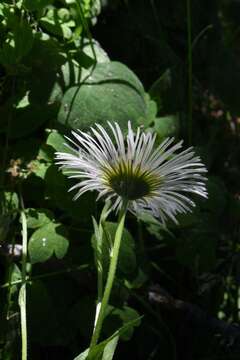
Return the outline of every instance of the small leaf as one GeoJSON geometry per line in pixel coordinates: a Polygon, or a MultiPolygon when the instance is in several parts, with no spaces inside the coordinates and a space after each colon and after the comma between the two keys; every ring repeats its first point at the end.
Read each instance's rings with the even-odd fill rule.
{"type": "Polygon", "coordinates": [[[55,224],[51,222],[51,223],[45,225],[34,232],[31,237],[29,241],[29,252],[32,265],[33,264],[39,262],[44,262],[48,260],[54,253],[58,259],[62,259],[67,252],[69,243],[68,243],[66,231],[64,227],[59,224],[55,224]]]}
{"type": "Polygon", "coordinates": [[[178,115],[169,115],[164,117],[156,118],[155,121],[154,130],[155,130],[158,136],[158,138],[159,142],[163,141],[166,137],[177,137],[179,132],[180,125],[179,124],[179,119],[178,115]]]}
{"type": "Polygon", "coordinates": [[[123,327],[125,324],[129,324],[132,320],[138,319],[138,321],[132,326],[128,326],[128,327],[125,331],[125,332],[120,335],[121,340],[127,341],[128,340],[132,337],[134,329],[134,327],[139,326],[141,322],[139,318],[139,313],[134,309],[128,306],[124,306],[121,308],[115,308],[111,306],[108,306],[108,310],[109,312],[105,320],[104,321],[104,331],[111,334],[112,333],[119,327],[119,322],[123,327]]]}
{"type": "Polygon", "coordinates": [[[43,179],[44,179],[46,172],[49,166],[49,164],[37,160],[33,160],[28,164],[28,168],[32,171],[30,172],[33,173],[37,176],[43,179]]]}
{"type": "Polygon", "coordinates": [[[54,130],[52,130],[47,139],[46,144],[51,146],[53,147],[55,151],[62,152],[66,152],[66,145],[64,145],[66,142],[66,140],[58,131],[54,130]]]}

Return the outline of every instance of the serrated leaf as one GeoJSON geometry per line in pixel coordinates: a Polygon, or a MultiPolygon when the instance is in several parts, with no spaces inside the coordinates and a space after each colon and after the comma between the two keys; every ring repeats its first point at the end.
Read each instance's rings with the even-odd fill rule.
{"type": "Polygon", "coordinates": [[[69,244],[67,238],[67,234],[66,230],[63,226],[59,224],[55,224],[51,222],[40,228],[33,233],[29,241],[29,246],[28,244],[30,258],[32,264],[39,262],[44,262],[48,260],[51,256],[55,255],[58,259],[62,259],[65,255],[68,249],[69,244]]]}

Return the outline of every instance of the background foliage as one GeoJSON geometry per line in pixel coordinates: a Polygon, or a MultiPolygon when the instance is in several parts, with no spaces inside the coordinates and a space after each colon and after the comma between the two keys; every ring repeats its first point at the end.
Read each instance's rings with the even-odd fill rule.
{"type": "MultiPolygon", "coordinates": [[[[186,145],[194,145],[209,170],[208,201],[196,199],[197,206],[193,213],[179,217],[180,227],[169,222],[167,231],[158,221],[146,216],[136,219],[129,214],[121,251],[117,277],[103,331],[103,341],[128,322],[127,327],[120,331],[120,340],[115,355],[115,359],[178,359],[191,360],[239,359],[240,247],[239,229],[240,209],[240,171],[239,166],[240,150],[239,47],[240,5],[237,0],[190,1],[104,0],[8,0],[0,2],[0,208],[0,282],[0,358],[6,360],[19,359],[21,351],[18,295],[22,277],[21,238],[22,225],[20,211],[24,211],[27,218],[28,244],[27,273],[28,279],[27,294],[28,345],[29,359],[72,359],[87,348],[92,331],[96,293],[96,278],[92,216],[98,220],[103,204],[97,203],[95,194],[87,193],[74,203],[68,191],[71,182],[54,166],[54,152],[64,149],[64,136],[74,128],[87,129],[97,121],[105,126],[108,120],[118,122],[124,130],[130,118],[133,124],[157,132],[159,142],[169,135],[184,139],[186,145]]],[[[109,242],[116,228],[116,218],[112,215],[105,225],[105,273],[108,263],[109,242]]],[[[103,358],[110,359],[111,347],[117,345],[111,342],[103,358]]]]}

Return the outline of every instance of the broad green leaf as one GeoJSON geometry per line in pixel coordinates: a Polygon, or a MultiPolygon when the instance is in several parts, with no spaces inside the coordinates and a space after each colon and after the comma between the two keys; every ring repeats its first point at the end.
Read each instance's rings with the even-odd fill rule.
{"type": "Polygon", "coordinates": [[[83,40],[75,41],[77,50],[72,52],[71,55],[67,54],[66,59],[59,72],[59,78],[57,83],[63,90],[66,89],[66,90],[75,85],[79,86],[78,85],[82,82],[89,76],[90,76],[96,65],[96,63],[106,63],[111,61],[108,56],[97,41],[92,40],[92,45],[95,51],[96,59],[94,57],[93,51],[88,39],[83,40]]]}
{"type": "Polygon", "coordinates": [[[77,86],[72,87],[64,94],[58,116],[58,123],[70,128],[87,129],[95,123],[99,123],[105,125],[107,121],[116,121],[123,129],[127,129],[127,123],[130,119],[134,127],[144,122],[142,119],[146,119],[146,106],[144,96],[144,90],[140,82],[134,73],[129,70],[125,65],[117,62],[110,62],[97,64],[91,75],[86,76],[82,83],[77,86]]]}
{"type": "MultiPolygon", "coordinates": [[[[92,43],[93,47],[94,47],[97,63],[105,63],[110,62],[110,59],[106,52],[104,50],[96,40],[93,40],[92,43]]],[[[88,39],[87,40],[83,46],[83,52],[89,57],[93,59],[94,58],[92,48],[90,43],[88,39]]]]}
{"type": "Polygon", "coordinates": [[[52,222],[53,218],[54,217],[52,212],[50,210],[44,209],[40,209],[28,208],[27,210],[26,208],[27,224],[28,228],[36,229],[44,226],[51,222],[52,222]]]}
{"type": "Polygon", "coordinates": [[[29,241],[29,253],[32,264],[39,262],[43,262],[47,261],[50,257],[54,255],[59,259],[63,258],[67,252],[69,243],[68,243],[66,230],[63,226],[59,224],[55,224],[51,222],[45,225],[34,232],[31,237],[29,241]]]}

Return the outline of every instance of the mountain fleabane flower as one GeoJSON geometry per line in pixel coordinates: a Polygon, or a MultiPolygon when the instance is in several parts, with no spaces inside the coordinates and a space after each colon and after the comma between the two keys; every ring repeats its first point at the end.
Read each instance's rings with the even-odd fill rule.
{"type": "Polygon", "coordinates": [[[136,214],[147,212],[165,222],[168,217],[177,223],[176,215],[190,211],[195,205],[191,197],[191,193],[207,198],[206,179],[204,175],[207,171],[200,158],[196,156],[192,147],[180,152],[177,151],[182,148],[183,141],[174,144],[174,138],[168,138],[155,148],[156,133],[145,132],[139,127],[134,134],[130,122],[128,122],[128,132],[125,138],[117,122],[113,124],[108,122],[110,134],[99,124],[91,128],[91,134],[78,130],[72,131],[73,139],[68,139],[70,152],[56,152],[56,162],[70,173],[70,177],[80,180],[69,190],[77,190],[74,200],[78,198],[87,191],[95,190],[99,193],[98,199],[102,197],[112,201],[112,208],[118,211],[126,202],[130,211],[136,214]]]}

